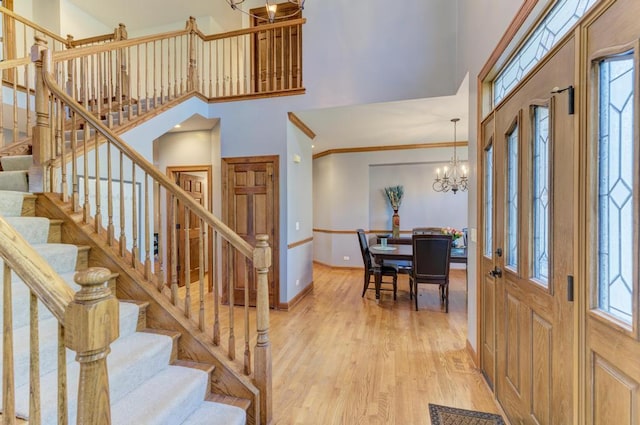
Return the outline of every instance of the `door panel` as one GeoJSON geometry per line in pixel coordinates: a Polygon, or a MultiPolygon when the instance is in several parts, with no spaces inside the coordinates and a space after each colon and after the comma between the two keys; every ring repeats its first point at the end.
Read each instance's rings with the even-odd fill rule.
{"type": "Polygon", "coordinates": [[[585,322],[584,371],[585,389],[581,395],[586,408],[584,424],[593,425],[606,423],[628,425],[640,423],[640,315],[638,303],[639,253],[640,146],[638,136],[639,123],[638,114],[640,53],[640,21],[636,18],[640,13],[640,3],[632,0],[618,0],[585,26],[586,52],[583,65],[584,73],[583,77],[589,86],[586,95],[587,117],[595,117],[588,122],[583,148],[587,165],[581,177],[582,187],[586,195],[582,216],[584,224],[580,255],[587,259],[581,271],[586,289],[583,316],[585,322]]]}
{"type": "MultiPolygon", "coordinates": [[[[573,118],[569,113],[566,95],[549,93],[553,87],[564,87],[573,84],[574,41],[570,39],[549,57],[546,63],[504,101],[494,112],[493,123],[486,122],[482,125],[493,138],[494,159],[493,176],[495,190],[493,218],[493,250],[502,249],[502,256],[494,255],[492,264],[503,272],[495,278],[495,325],[484,328],[484,340],[488,339],[486,331],[494,327],[496,336],[495,356],[496,396],[512,423],[537,425],[568,424],[573,422],[573,305],[567,301],[565,283],[568,275],[573,273],[574,197],[573,156],[573,118]]],[[[483,273],[492,266],[489,260],[484,258],[483,273]]]]}
{"type": "MultiPolygon", "coordinates": [[[[278,271],[278,254],[277,190],[277,177],[278,157],[252,157],[250,158],[227,158],[223,160],[224,199],[223,218],[227,225],[251,245],[255,246],[257,242],[256,235],[265,234],[269,236],[269,243],[272,249],[272,266],[268,273],[270,306],[274,308],[277,292],[276,278],[278,271]]],[[[256,279],[253,267],[247,267],[245,258],[235,251],[232,260],[232,276],[228,274],[228,267],[223,267],[223,282],[228,282],[228,278],[232,279],[233,293],[233,304],[244,305],[246,281],[249,286],[249,304],[255,306],[257,294],[256,279]]],[[[229,291],[227,285],[222,285],[223,302],[229,302],[229,291]]],[[[223,264],[229,264],[229,255],[228,246],[223,247],[223,264]]]]}

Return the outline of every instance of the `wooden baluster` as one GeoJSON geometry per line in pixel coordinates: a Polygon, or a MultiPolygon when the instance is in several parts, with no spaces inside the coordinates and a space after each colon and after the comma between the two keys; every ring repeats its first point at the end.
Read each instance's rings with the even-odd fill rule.
{"type": "Polygon", "coordinates": [[[152,218],[150,210],[149,193],[149,177],[147,173],[145,173],[144,178],[144,183],[145,203],[144,210],[145,212],[144,217],[145,221],[144,225],[145,239],[145,278],[150,281],[152,277],[151,247],[150,222],[152,218]]]}
{"type": "Polygon", "coordinates": [[[293,70],[292,53],[293,49],[292,40],[292,27],[288,27],[288,32],[287,30],[288,38],[288,44],[287,42],[288,50],[288,66],[287,70],[288,84],[289,89],[295,88],[293,86],[293,70]]]}
{"type": "Polygon", "coordinates": [[[201,68],[198,73],[198,79],[200,83],[200,89],[202,94],[207,98],[211,93],[207,93],[205,89],[206,83],[205,75],[206,70],[204,69],[205,65],[205,45],[204,40],[200,40],[200,58],[198,62],[201,68]]]}
{"type": "Polygon", "coordinates": [[[38,308],[38,300],[36,295],[30,291],[30,363],[29,367],[30,383],[29,416],[29,424],[34,425],[39,425],[41,422],[40,377],[40,362],[38,308]]]}
{"type": "Polygon", "coordinates": [[[132,210],[132,248],[131,250],[132,260],[131,266],[135,269],[137,268],[139,255],[138,238],[138,202],[136,188],[136,168],[135,163],[131,160],[132,166],[132,183],[131,188],[132,210]]]}
{"type": "Polygon", "coordinates": [[[281,90],[285,89],[286,74],[285,67],[285,40],[284,26],[280,30],[280,57],[281,65],[280,76],[279,74],[280,80],[279,89],[281,90]]]}
{"type": "Polygon", "coordinates": [[[230,360],[234,360],[236,352],[235,347],[235,337],[234,314],[234,306],[235,302],[234,297],[234,290],[235,286],[234,277],[235,277],[234,260],[235,253],[234,248],[229,242],[226,242],[228,256],[227,257],[227,265],[228,271],[227,275],[228,279],[228,291],[229,313],[229,322],[228,355],[230,360]]]}
{"type": "Polygon", "coordinates": [[[113,220],[113,187],[112,168],[111,143],[107,138],[107,199],[108,205],[107,207],[108,211],[107,238],[107,242],[109,246],[113,246],[115,235],[115,228],[113,220]]]}
{"type": "Polygon", "coordinates": [[[177,243],[177,218],[178,200],[171,194],[170,209],[170,215],[171,219],[170,224],[171,250],[170,248],[171,258],[170,264],[171,270],[171,300],[173,305],[177,305],[178,299],[178,274],[177,243]]]}
{"type": "Polygon", "coordinates": [[[255,350],[255,373],[254,375],[257,387],[260,391],[260,407],[261,423],[267,424],[272,422],[272,367],[271,346],[268,333],[269,329],[269,290],[268,273],[271,266],[271,249],[268,243],[268,235],[257,235],[257,243],[254,249],[253,264],[255,268],[257,279],[256,321],[257,339],[255,350]]]}
{"type": "MultiPolygon", "coordinates": [[[[31,103],[29,100],[26,104],[26,136],[31,138],[32,132],[32,108],[31,103]]],[[[24,70],[24,77],[25,83],[26,93],[32,93],[31,87],[31,83],[30,70],[29,65],[25,65],[24,70]]]]}
{"type": "MultiPolygon", "coordinates": [[[[88,146],[89,140],[89,125],[87,121],[83,119],[83,162],[84,184],[84,193],[83,216],[83,222],[88,223],[90,215],[89,186],[88,146]]],[[[87,82],[87,62],[88,58],[83,58],[82,65],[82,74],[84,77],[85,82],[83,84],[83,96],[85,108],[88,106],[89,100],[89,94],[87,82]]]]}
{"type": "Polygon", "coordinates": [[[190,266],[191,262],[190,253],[190,210],[184,205],[184,229],[182,229],[183,238],[182,243],[184,248],[183,261],[185,285],[185,298],[184,311],[185,317],[190,318],[191,314],[191,289],[190,266]]]}
{"type": "Polygon", "coordinates": [[[103,53],[97,53],[96,55],[97,67],[96,71],[97,75],[97,80],[95,89],[97,94],[96,95],[96,99],[97,103],[96,108],[96,116],[98,120],[101,120],[104,98],[104,87],[103,83],[104,79],[102,59],[103,53]]]}
{"type": "Polygon", "coordinates": [[[250,266],[250,262],[248,258],[245,258],[244,273],[244,323],[245,333],[244,370],[245,375],[251,375],[251,364],[250,341],[250,334],[249,305],[249,294],[250,288],[249,279],[249,275],[248,271],[250,266]]]}
{"type": "MultiPolygon", "coordinates": [[[[99,148],[98,131],[94,131],[94,147],[93,151],[95,162],[94,166],[95,168],[95,174],[96,178],[95,183],[95,206],[94,225],[94,229],[97,234],[100,234],[102,229],[102,218],[101,191],[101,179],[100,166],[101,158],[99,154],[100,150],[99,148]]],[[[85,131],[89,131],[88,126],[85,131]]]]}
{"type": "MultiPolygon", "coordinates": [[[[169,100],[171,99],[172,89],[171,70],[172,65],[171,54],[171,44],[170,40],[167,40],[167,82],[168,80],[167,89],[167,99],[169,100]]],[[[175,78],[175,74],[174,72],[174,76],[175,78]]]]}
{"type": "Polygon", "coordinates": [[[109,128],[113,128],[114,125],[113,103],[112,101],[114,96],[114,85],[113,62],[113,55],[110,50],[108,53],[108,69],[109,75],[107,81],[108,86],[107,105],[107,119],[109,128]]]}
{"type": "Polygon", "coordinates": [[[65,313],[65,343],[68,348],[77,352],[76,359],[80,364],[80,372],[78,393],[77,424],[87,424],[110,423],[111,413],[108,376],[106,357],[109,352],[109,345],[119,336],[119,328],[118,301],[108,288],[106,283],[111,275],[110,270],[103,268],[90,268],[75,274],[74,280],[82,287],[80,291],[76,293],[74,299],[69,305],[65,313]]]}
{"type": "Polygon", "coordinates": [[[123,84],[124,84],[122,71],[123,67],[124,56],[121,48],[116,54],[116,95],[115,104],[118,110],[118,124],[122,126],[124,117],[122,107],[124,90],[123,84]]]}
{"type": "Polygon", "coordinates": [[[241,88],[240,69],[240,56],[239,52],[240,48],[239,43],[239,39],[240,38],[236,37],[234,39],[236,43],[236,90],[235,94],[237,95],[241,94],[241,88]]]}
{"type": "Polygon", "coordinates": [[[243,62],[244,80],[243,78],[244,84],[244,89],[243,94],[248,94],[249,92],[249,83],[250,85],[249,76],[247,70],[251,65],[250,66],[251,61],[249,59],[248,61],[247,44],[247,40],[248,36],[246,35],[244,36],[243,37],[243,51],[244,55],[243,62]]]}
{"type": "Polygon", "coordinates": [[[219,45],[218,40],[214,40],[215,45],[216,57],[215,63],[216,67],[215,69],[216,81],[216,91],[215,96],[219,98],[220,88],[220,83],[219,79],[220,75],[219,60],[219,45]]]}
{"type": "MultiPolygon", "coordinates": [[[[166,71],[167,83],[167,88],[166,93],[167,101],[170,97],[171,89],[171,84],[169,72],[170,68],[170,44],[167,40],[167,67],[166,71]]],[[[164,57],[164,53],[162,50],[164,40],[161,40],[161,62],[160,66],[161,74],[161,89],[162,99],[161,104],[165,103],[164,102],[164,96],[165,90],[164,85],[162,79],[164,76],[164,72],[165,68],[163,64],[164,57]]]]}
{"type": "MultiPolygon", "coordinates": [[[[136,94],[136,98],[138,102],[137,113],[135,115],[140,116],[142,106],[140,102],[141,98],[141,82],[142,82],[140,65],[141,61],[140,54],[141,49],[139,45],[136,48],[136,53],[137,57],[136,62],[136,88],[137,86],[136,94]]],[[[130,108],[132,107],[131,100],[131,96],[129,100],[130,104],[130,108]]]]}
{"type": "Polygon", "coordinates": [[[268,92],[274,90],[274,85],[272,79],[272,74],[276,74],[273,68],[275,66],[275,62],[272,63],[272,61],[275,56],[274,52],[273,37],[274,37],[273,30],[266,30],[266,38],[267,52],[265,60],[266,62],[266,77],[265,75],[266,83],[266,91],[268,92]]]}
{"type": "Polygon", "coordinates": [[[222,73],[221,71],[222,77],[222,97],[226,96],[226,88],[227,84],[226,73],[226,68],[225,63],[226,65],[225,57],[226,59],[225,46],[225,39],[221,39],[222,47],[222,73]]]}
{"type": "Polygon", "coordinates": [[[128,105],[127,112],[127,119],[130,121],[132,118],[132,91],[130,77],[127,70],[127,64],[131,65],[131,46],[126,49],[126,54],[127,60],[125,63],[125,69],[123,70],[124,74],[123,78],[125,82],[126,92],[126,103],[124,99],[121,103],[128,105]]]}
{"type": "Polygon", "coordinates": [[[124,258],[126,254],[126,245],[125,222],[125,208],[124,175],[124,158],[123,153],[121,150],[119,155],[120,161],[119,186],[119,199],[120,221],[120,229],[119,248],[120,256],[124,258]]]}
{"type": "Polygon", "coordinates": [[[208,71],[209,79],[209,90],[207,94],[205,95],[208,97],[213,97],[213,76],[216,72],[213,67],[213,50],[212,48],[214,44],[214,42],[208,42],[208,47],[209,47],[208,51],[209,63],[209,73],[208,71]]]}
{"type": "Polygon", "coordinates": [[[65,330],[63,325],[61,322],[58,326],[58,349],[57,356],[58,360],[57,367],[58,389],[57,393],[58,407],[58,425],[67,425],[68,421],[67,382],[67,372],[66,349],[64,344],[65,338],[65,330]]]}
{"type": "Polygon", "coordinates": [[[72,204],[74,213],[79,211],[79,188],[77,156],[77,130],[78,126],[77,119],[77,115],[72,111],[70,132],[72,163],[71,161],[72,169],[72,204]]]}
{"type": "Polygon", "coordinates": [[[60,147],[60,155],[62,159],[61,166],[61,187],[62,201],[65,203],[69,201],[69,192],[67,172],[66,151],[66,141],[64,135],[64,109],[60,99],[56,99],[56,110],[57,114],[56,119],[56,142],[60,147]]]}
{"type": "Polygon", "coordinates": [[[197,90],[198,86],[197,77],[197,60],[196,53],[197,55],[196,40],[196,34],[197,26],[194,18],[190,17],[187,24],[187,30],[189,30],[188,41],[189,45],[188,52],[189,57],[188,60],[188,68],[187,91],[197,90]]]}
{"type": "MultiPolygon", "coordinates": [[[[204,275],[205,263],[204,259],[205,259],[204,253],[205,249],[206,225],[203,219],[199,217],[199,222],[200,226],[198,246],[199,258],[199,329],[204,332],[205,326],[205,305],[204,303],[205,293],[204,289],[205,285],[204,275]]],[[[210,275],[212,272],[211,268],[209,268],[210,275]]]]}
{"type": "Polygon", "coordinates": [[[139,113],[144,105],[144,111],[147,112],[149,111],[150,102],[149,93],[149,80],[150,82],[149,74],[150,70],[149,61],[149,44],[148,41],[145,45],[144,73],[144,98],[145,102],[142,104],[139,103],[139,113]]]}
{"type": "Polygon", "coordinates": [[[155,198],[154,211],[157,215],[158,253],[156,260],[158,262],[157,271],[157,288],[160,293],[165,285],[165,280],[164,265],[165,261],[164,256],[164,248],[163,246],[164,242],[162,220],[162,213],[163,209],[160,208],[160,200],[162,196],[161,187],[157,181],[155,184],[156,188],[156,194],[155,198]]]}
{"type": "Polygon", "coordinates": [[[303,87],[302,78],[303,80],[302,69],[302,58],[301,54],[302,48],[302,25],[297,25],[297,44],[296,55],[297,53],[296,72],[298,77],[297,79],[298,85],[297,83],[297,88],[303,87]]]}
{"type": "Polygon", "coordinates": [[[4,262],[3,269],[3,348],[3,407],[2,416],[4,424],[14,424],[16,412],[15,407],[14,352],[13,343],[13,316],[12,293],[11,270],[6,262],[4,262]]]}
{"type": "Polygon", "coordinates": [[[219,309],[220,305],[220,298],[218,282],[218,232],[213,229],[213,248],[212,263],[210,269],[212,276],[213,283],[212,288],[214,296],[214,315],[213,338],[214,345],[219,346],[220,344],[220,313],[219,309]]]}

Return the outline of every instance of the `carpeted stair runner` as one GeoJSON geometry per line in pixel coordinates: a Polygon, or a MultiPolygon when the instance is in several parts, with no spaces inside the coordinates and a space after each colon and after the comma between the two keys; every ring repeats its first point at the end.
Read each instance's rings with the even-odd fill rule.
{"type": "MultiPolygon", "coordinates": [[[[112,424],[217,425],[240,425],[246,423],[246,411],[237,407],[204,400],[208,394],[209,374],[203,370],[170,364],[175,341],[174,337],[158,333],[138,331],[139,307],[136,303],[119,302],[120,336],[111,346],[111,351],[107,358],[112,409],[112,424]]],[[[16,229],[74,290],[79,290],[73,279],[79,249],[73,245],[47,242],[49,234],[49,220],[45,218],[21,216],[23,199],[28,186],[15,182],[16,177],[3,178],[4,173],[23,173],[25,185],[27,181],[26,173],[31,163],[30,156],[0,158],[4,171],[0,171],[0,216],[16,229]]],[[[27,418],[29,405],[29,307],[30,292],[25,284],[13,273],[12,281],[16,409],[20,417],[27,418]]],[[[44,306],[40,304],[39,312],[42,424],[57,424],[57,378],[58,322],[44,306]]],[[[70,423],[76,423],[79,365],[75,360],[75,354],[67,349],[68,409],[70,423]]],[[[3,284],[0,279],[0,291],[3,284]]]]}

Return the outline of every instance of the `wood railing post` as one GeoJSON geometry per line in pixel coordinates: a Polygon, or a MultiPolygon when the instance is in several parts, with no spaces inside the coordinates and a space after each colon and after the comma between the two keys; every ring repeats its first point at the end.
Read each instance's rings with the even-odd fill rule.
{"type": "MultiPolygon", "coordinates": [[[[127,49],[118,49],[118,59],[120,71],[120,78],[116,80],[120,82],[116,89],[117,101],[120,106],[123,102],[123,98],[129,93],[129,78],[127,70],[127,49]]],[[[118,26],[114,31],[114,37],[115,41],[128,40],[128,33],[126,29],[126,25],[120,22],[118,26]]]]}
{"type": "Polygon", "coordinates": [[[80,364],[80,373],[78,393],[77,424],[110,424],[110,401],[108,375],[106,357],[110,350],[109,346],[119,335],[119,323],[118,302],[106,284],[111,274],[109,270],[105,268],[95,267],[76,273],[75,280],[82,287],[80,291],[76,293],[74,299],[69,305],[65,313],[65,346],[77,352],[76,359],[80,364]]]}
{"type": "Polygon", "coordinates": [[[189,92],[198,88],[197,59],[196,41],[197,39],[197,28],[196,19],[191,16],[187,22],[186,28],[189,33],[189,48],[188,52],[189,56],[188,61],[188,66],[187,91],[189,92]]]}
{"type": "Polygon", "coordinates": [[[47,43],[46,39],[36,34],[34,44],[31,49],[31,60],[35,65],[36,82],[35,83],[35,94],[36,124],[33,130],[32,147],[34,166],[30,168],[29,190],[33,192],[42,192],[51,190],[47,177],[47,168],[52,158],[53,153],[51,145],[49,115],[49,90],[44,82],[43,73],[43,61],[51,62],[51,54],[47,47],[47,43]]]}
{"type": "Polygon", "coordinates": [[[272,417],[272,369],[271,346],[268,333],[269,329],[269,290],[268,273],[272,263],[272,256],[271,249],[268,243],[268,235],[257,235],[257,242],[253,256],[253,264],[256,270],[257,282],[257,309],[256,318],[257,340],[255,352],[255,362],[254,367],[256,384],[260,392],[260,408],[261,424],[267,425],[271,423],[272,417]]]}

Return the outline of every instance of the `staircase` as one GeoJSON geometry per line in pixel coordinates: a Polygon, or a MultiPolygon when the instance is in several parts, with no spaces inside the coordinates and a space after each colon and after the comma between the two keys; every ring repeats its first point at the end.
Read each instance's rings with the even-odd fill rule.
{"type": "MultiPolygon", "coordinates": [[[[210,390],[214,366],[190,361],[178,360],[177,345],[181,333],[148,328],[146,324],[147,303],[119,300],[119,337],[110,345],[111,351],[107,358],[111,407],[111,424],[199,424],[226,425],[245,424],[247,420],[246,412],[243,408],[206,400],[213,397],[210,390]]],[[[75,272],[88,268],[89,260],[89,247],[61,243],[64,224],[62,220],[35,216],[37,197],[28,193],[28,170],[32,163],[31,156],[0,157],[2,168],[0,175],[0,217],[13,226],[75,291],[81,289],[74,281],[75,272]]],[[[20,418],[29,419],[29,314],[30,291],[14,273],[12,287],[16,415],[20,418]]],[[[43,424],[58,424],[57,397],[58,321],[40,302],[38,318],[40,339],[39,355],[40,361],[41,417],[43,424]]],[[[74,353],[69,351],[66,356],[67,391],[69,423],[76,423],[79,370],[74,353]]],[[[118,275],[111,274],[108,285],[115,291],[118,275]]]]}

